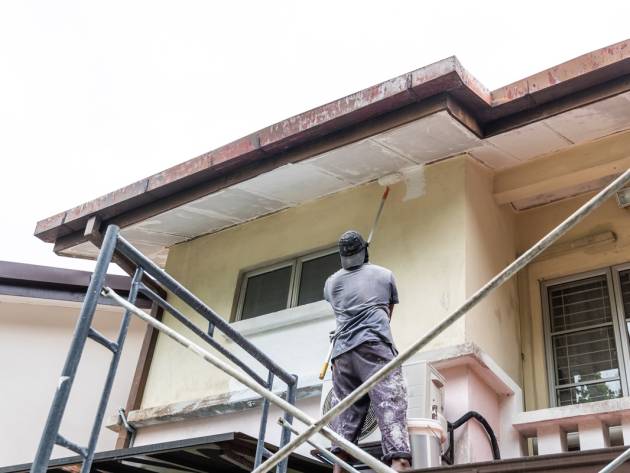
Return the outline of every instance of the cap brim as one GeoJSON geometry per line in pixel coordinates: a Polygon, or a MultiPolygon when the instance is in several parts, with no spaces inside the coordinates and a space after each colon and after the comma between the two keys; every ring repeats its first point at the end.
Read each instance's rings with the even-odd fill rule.
{"type": "Polygon", "coordinates": [[[340,256],[341,260],[341,264],[344,269],[348,269],[350,268],[359,266],[363,264],[365,260],[365,249],[364,249],[353,255],[347,256],[340,256]]]}

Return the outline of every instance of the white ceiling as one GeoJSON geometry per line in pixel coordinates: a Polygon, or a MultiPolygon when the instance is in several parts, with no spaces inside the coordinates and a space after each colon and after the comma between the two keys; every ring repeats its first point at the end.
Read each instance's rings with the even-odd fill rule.
{"type": "MultiPolygon", "coordinates": [[[[296,164],[289,164],[123,229],[121,234],[159,264],[164,263],[170,246],[197,236],[213,232],[373,180],[413,165],[438,160],[466,152],[495,170],[512,167],[530,159],[557,151],[574,144],[592,140],[630,127],[630,92],[485,139],[480,139],[447,112],[442,111],[369,138],[330,151],[296,164]]],[[[94,257],[97,251],[89,242],[64,251],[69,256],[94,257]]],[[[536,204],[535,200],[522,204],[536,204]]]]}

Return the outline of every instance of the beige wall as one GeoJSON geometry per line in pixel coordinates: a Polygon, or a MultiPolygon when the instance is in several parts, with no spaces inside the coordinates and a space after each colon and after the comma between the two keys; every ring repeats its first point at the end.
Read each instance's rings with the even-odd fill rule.
{"type": "MultiPolygon", "coordinates": [[[[554,252],[542,255],[521,274],[518,279],[520,301],[525,399],[527,410],[544,408],[549,406],[546,362],[545,358],[543,324],[540,285],[543,281],[622,263],[630,261],[630,214],[617,206],[613,197],[558,242],[554,252]],[[572,250],[560,251],[559,245],[568,243],[605,232],[615,232],[618,241],[599,244],[591,244],[572,250]]],[[[592,195],[587,195],[521,213],[516,217],[517,249],[520,254],[568,216],[592,195]]]]}
{"type": "MultiPolygon", "coordinates": [[[[498,206],[493,197],[493,176],[491,172],[474,161],[468,159],[466,170],[466,296],[470,296],[516,258],[514,213],[508,205],[498,206]]],[[[512,379],[521,385],[520,336],[517,285],[515,280],[510,280],[487,297],[466,316],[466,339],[475,343],[496,360],[512,379]]]]}
{"type": "MultiPolygon", "coordinates": [[[[67,352],[79,311],[79,304],[19,297],[1,296],[0,304],[0,400],[0,467],[32,461],[36,450],[67,352]]],[[[85,445],[89,437],[89,432],[112,353],[97,344],[88,341],[77,375],[60,432],[74,442],[85,445]]],[[[132,320],[105,417],[115,413],[119,407],[125,407],[145,330],[142,321],[132,320]]],[[[120,309],[100,307],[95,314],[94,327],[108,337],[115,338],[121,317],[120,309]]],[[[103,428],[97,446],[98,451],[114,449],[117,436],[114,432],[103,428]]],[[[56,446],[52,457],[74,455],[67,450],[56,446]]]]}
{"type": "MultiPolygon", "coordinates": [[[[399,347],[406,347],[463,301],[468,288],[466,282],[466,222],[479,218],[465,206],[467,158],[458,158],[429,166],[426,170],[427,193],[424,197],[402,203],[404,188],[402,184],[394,186],[371,249],[371,260],[392,270],[397,278],[401,301],[393,320],[394,336],[399,347]]],[[[241,271],[299,254],[334,245],[342,232],[351,228],[368,233],[383,189],[373,183],[343,192],[173,247],[167,262],[167,270],[218,312],[227,316],[232,312],[238,278],[241,271]]],[[[143,408],[225,392],[228,388],[228,380],[169,340],[159,336],[143,401],[143,408]]],[[[461,321],[433,343],[432,347],[451,345],[465,341],[465,323],[461,321]]],[[[321,359],[314,359],[300,376],[315,376],[321,364],[321,359]]],[[[484,253],[483,244],[475,243],[472,248],[473,260],[484,253]]],[[[176,327],[181,327],[169,317],[166,322],[176,327]]],[[[206,326],[200,317],[193,317],[199,322],[206,326]]],[[[483,176],[483,187],[488,184],[483,176]]],[[[312,339],[303,343],[316,343],[312,339]]]]}

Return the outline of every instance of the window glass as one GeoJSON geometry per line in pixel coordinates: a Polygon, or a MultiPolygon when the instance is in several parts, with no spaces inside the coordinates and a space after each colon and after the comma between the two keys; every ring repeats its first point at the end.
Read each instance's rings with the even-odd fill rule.
{"type": "Polygon", "coordinates": [[[550,336],[554,370],[553,375],[557,405],[575,404],[619,397],[622,395],[618,352],[613,324],[613,313],[607,276],[602,275],[568,283],[549,286],[548,291],[549,313],[551,332],[550,336]]]}
{"type": "Polygon", "coordinates": [[[287,308],[290,285],[292,266],[288,266],[261,274],[248,277],[246,283],[245,294],[241,314],[241,320],[247,319],[287,308]]]}
{"type": "Polygon", "coordinates": [[[341,268],[340,257],[337,252],[332,254],[316,258],[303,262],[301,272],[297,305],[302,305],[318,301],[323,299],[323,289],[326,279],[332,274],[341,268]]]}
{"type": "Polygon", "coordinates": [[[577,386],[558,390],[558,398],[557,405],[560,406],[605,400],[621,397],[622,395],[621,382],[619,380],[615,381],[577,386]]]}

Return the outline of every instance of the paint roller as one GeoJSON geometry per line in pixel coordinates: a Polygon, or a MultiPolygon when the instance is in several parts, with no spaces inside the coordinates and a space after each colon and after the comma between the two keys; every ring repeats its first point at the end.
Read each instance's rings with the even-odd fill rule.
{"type": "MultiPolygon", "coordinates": [[[[390,187],[400,182],[404,182],[406,186],[405,194],[402,200],[404,202],[423,196],[425,193],[425,187],[424,164],[412,166],[382,177],[377,180],[378,184],[385,187],[385,189],[382,195],[376,215],[367,240],[368,246],[371,242],[377,227],[386,201],[389,195],[390,187]]],[[[319,379],[323,381],[329,366],[334,346],[336,336],[336,332],[329,332],[330,344],[327,356],[319,374],[319,379]]]]}

